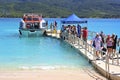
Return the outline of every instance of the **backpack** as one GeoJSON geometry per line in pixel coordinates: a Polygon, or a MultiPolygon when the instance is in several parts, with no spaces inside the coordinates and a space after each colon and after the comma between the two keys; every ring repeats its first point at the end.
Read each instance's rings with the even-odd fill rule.
{"type": "Polygon", "coordinates": [[[119,48],[119,54],[120,52],[120,46],[119,48]]]}
{"type": "Polygon", "coordinates": [[[94,39],[92,46],[95,47],[95,41],[94,39]]]}

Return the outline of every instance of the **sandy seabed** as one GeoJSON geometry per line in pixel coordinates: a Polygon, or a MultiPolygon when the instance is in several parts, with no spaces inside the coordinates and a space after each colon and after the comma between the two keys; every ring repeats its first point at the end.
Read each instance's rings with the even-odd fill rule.
{"type": "MultiPolygon", "coordinates": [[[[66,70],[62,69],[64,70],[24,70],[10,71],[0,71],[0,80],[96,80],[96,79],[87,74],[84,70],[68,70],[64,69],[66,70]]],[[[103,78],[102,80],[107,80],[103,78]]]]}

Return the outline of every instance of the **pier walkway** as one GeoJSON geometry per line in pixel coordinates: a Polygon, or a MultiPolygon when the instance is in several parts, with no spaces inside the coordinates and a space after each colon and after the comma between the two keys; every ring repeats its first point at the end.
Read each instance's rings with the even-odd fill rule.
{"type": "MultiPolygon", "coordinates": [[[[89,40],[86,42],[82,40],[82,39],[75,36],[76,35],[67,34],[68,35],[64,37],[66,38],[64,40],[70,44],[72,46],[80,51],[80,53],[84,55],[84,57],[85,57],[87,58],[89,62],[91,62],[93,66],[95,69],[109,80],[120,80],[120,56],[118,52],[116,52],[115,56],[110,59],[109,58],[107,52],[104,56],[103,53],[103,51],[100,51],[101,58],[98,60],[96,60],[96,56],[95,54],[96,50],[95,49],[91,44],[90,40],[89,40]]],[[[49,30],[47,30],[47,35],[52,37],[59,38],[60,38],[60,30],[56,31],[56,32],[49,30]]],[[[96,34],[94,33],[89,32],[89,36],[94,35],[96,34]]],[[[65,35],[67,35],[65,34],[63,34],[65,35]]]]}

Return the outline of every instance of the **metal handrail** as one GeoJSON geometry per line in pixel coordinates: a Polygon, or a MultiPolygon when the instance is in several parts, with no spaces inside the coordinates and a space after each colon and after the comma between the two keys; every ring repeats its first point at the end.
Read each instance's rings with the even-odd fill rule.
{"type": "MultiPolygon", "coordinates": [[[[95,56],[95,51],[96,51],[95,47],[93,47],[91,44],[84,41],[82,38],[78,38],[75,34],[73,35],[73,34],[67,33],[69,35],[67,37],[68,42],[72,43],[72,44],[78,44],[78,48],[80,48],[80,46],[85,49],[85,51],[89,52],[93,56],[93,60],[95,60],[96,61],[95,57],[96,58],[96,56],[95,56]],[[78,40],[77,42],[76,40],[78,40]],[[85,44],[84,46],[83,44],[85,44]]],[[[106,62],[106,58],[105,59],[103,59],[104,57],[103,57],[103,53],[105,53],[105,57],[107,57],[109,53],[106,52],[106,51],[103,51],[101,50],[99,52],[101,56],[101,59],[100,60],[104,62],[106,62]]],[[[114,64],[114,60],[115,58],[112,57],[112,63],[111,63],[113,65],[119,66],[119,55],[118,55],[118,52],[115,54],[117,56],[116,58],[117,59],[117,65],[116,64],[114,64]]],[[[91,33],[92,37],[94,37],[96,35],[96,32],[89,31],[89,33],[91,33]],[[91,32],[92,32],[92,33],[91,32]]],[[[89,35],[90,36],[90,35],[89,35]]],[[[86,52],[85,52],[86,53],[86,52]]],[[[87,55],[87,54],[86,54],[87,55]]],[[[109,64],[110,64],[110,63],[109,64]]]]}
{"type": "MultiPolygon", "coordinates": [[[[92,61],[93,59],[95,63],[97,62],[95,52],[96,54],[96,50],[95,47],[94,47],[89,43],[85,41],[81,38],[79,38],[74,34],[75,35],[68,33],[70,35],[67,36],[67,40],[68,42],[73,44],[77,44],[78,48],[82,47],[85,51],[86,52],[84,52],[87,57],[88,57],[87,54],[88,56],[88,51],[93,57],[92,61]]],[[[99,52],[101,55],[101,59],[99,59],[105,63],[104,66],[105,64],[106,75],[105,73],[106,78],[110,79],[110,65],[118,66],[119,66],[119,53],[118,52],[114,54],[118,56],[116,57],[117,61],[117,65],[115,63],[114,65],[114,60],[115,60],[112,56],[112,63],[110,63],[109,57],[109,53],[106,51],[100,50],[99,52]],[[105,53],[105,58],[103,57],[103,53],[105,53]]],[[[97,34],[94,32],[92,32],[90,36],[89,34],[89,36],[93,37],[97,34]]]]}

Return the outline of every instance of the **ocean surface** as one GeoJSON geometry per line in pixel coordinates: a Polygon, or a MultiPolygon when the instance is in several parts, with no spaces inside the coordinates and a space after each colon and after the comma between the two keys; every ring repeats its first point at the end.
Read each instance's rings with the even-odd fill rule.
{"type": "MultiPolygon", "coordinates": [[[[85,67],[88,68],[92,68],[91,64],[90,64],[86,58],[80,54],[80,52],[70,46],[70,45],[63,41],[58,39],[47,37],[20,37],[19,34],[18,30],[19,26],[20,18],[0,18],[0,69],[59,69],[64,68],[69,69],[77,68],[77,69],[85,67]]],[[[88,30],[98,32],[102,31],[106,34],[110,34],[114,33],[118,35],[120,38],[120,28],[119,30],[120,24],[120,19],[91,19],[89,18],[84,20],[88,20],[88,24],[84,24],[82,25],[83,27],[86,26],[88,27],[88,30]]],[[[54,22],[55,21],[57,21],[58,25],[57,29],[60,29],[61,23],[59,22],[63,19],[57,18],[46,18],[44,19],[48,21],[48,24],[50,24],[54,22]]]]}

